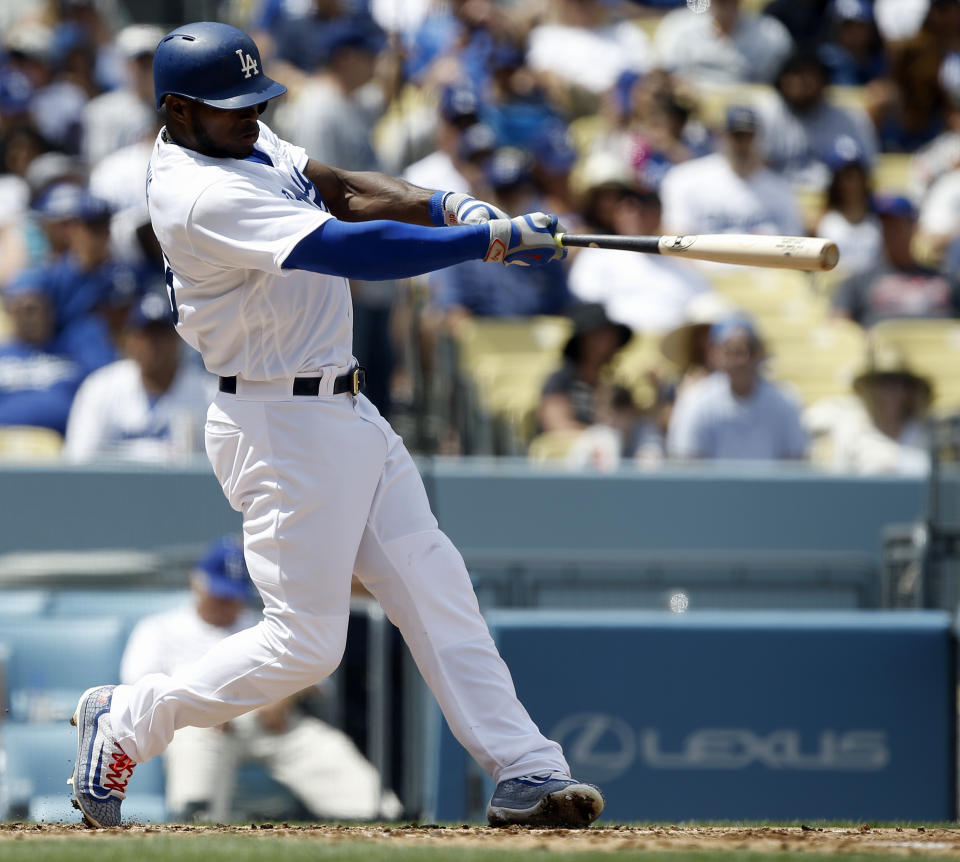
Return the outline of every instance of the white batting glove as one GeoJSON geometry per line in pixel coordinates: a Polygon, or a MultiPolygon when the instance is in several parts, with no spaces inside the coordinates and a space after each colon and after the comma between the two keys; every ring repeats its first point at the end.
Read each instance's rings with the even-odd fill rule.
{"type": "Polygon", "coordinates": [[[509,215],[494,205],[478,200],[466,193],[448,192],[443,195],[441,203],[445,225],[482,224],[494,219],[510,219],[509,215]]]}
{"type": "Polygon", "coordinates": [[[533,266],[545,264],[552,260],[565,258],[567,251],[557,239],[556,234],[565,232],[563,226],[559,224],[557,216],[539,212],[508,219],[497,219],[487,222],[490,229],[490,243],[484,260],[509,265],[533,266]]]}

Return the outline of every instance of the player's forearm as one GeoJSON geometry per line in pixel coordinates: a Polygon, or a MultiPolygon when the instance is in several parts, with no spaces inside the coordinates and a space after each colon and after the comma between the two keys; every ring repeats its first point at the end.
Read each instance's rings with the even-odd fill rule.
{"type": "Polygon", "coordinates": [[[490,228],[486,225],[469,225],[440,229],[385,220],[366,221],[356,224],[330,219],[298,243],[284,261],[283,267],[370,281],[411,277],[466,261],[485,258],[490,244],[490,228]]]}
{"type": "Polygon", "coordinates": [[[388,219],[412,224],[428,226],[434,224],[430,209],[430,201],[433,191],[415,186],[401,179],[377,172],[359,172],[345,171],[325,165],[311,159],[305,169],[305,174],[314,184],[333,215],[343,221],[355,222],[379,219],[388,219]]]}

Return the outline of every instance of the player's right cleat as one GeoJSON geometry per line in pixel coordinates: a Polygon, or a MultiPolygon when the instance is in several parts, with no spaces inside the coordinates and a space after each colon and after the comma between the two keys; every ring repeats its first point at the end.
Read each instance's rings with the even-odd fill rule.
{"type": "Polygon", "coordinates": [[[135,765],[114,740],[110,723],[109,711],[115,686],[102,686],[89,689],[82,694],[70,723],[78,729],[78,749],[74,771],[68,782],[73,786],[74,804],[81,812],[88,825],[102,828],[119,826],[121,821],[120,810],[126,787],[135,765]]]}
{"type": "Polygon", "coordinates": [[[585,828],[601,814],[605,804],[603,795],[598,787],[580,782],[559,773],[546,773],[519,777],[499,782],[487,808],[488,822],[493,826],[522,825],[534,827],[561,828],[585,828]]]}

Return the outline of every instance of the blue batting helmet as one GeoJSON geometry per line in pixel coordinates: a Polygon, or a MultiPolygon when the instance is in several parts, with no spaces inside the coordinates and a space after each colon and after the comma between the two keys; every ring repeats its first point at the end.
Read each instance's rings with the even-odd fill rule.
{"type": "Polygon", "coordinates": [[[156,103],[159,111],[167,94],[177,95],[222,109],[240,109],[265,102],[286,92],[286,88],[263,73],[260,54],[252,38],[240,29],[218,22],[199,22],[176,28],[161,39],[154,55],[153,68],[156,103]]]}

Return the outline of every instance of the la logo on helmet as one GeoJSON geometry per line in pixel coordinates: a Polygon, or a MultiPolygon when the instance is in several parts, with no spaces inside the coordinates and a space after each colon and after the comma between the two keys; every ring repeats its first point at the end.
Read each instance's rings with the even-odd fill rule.
{"type": "Polygon", "coordinates": [[[245,54],[244,53],[243,49],[237,49],[235,53],[239,56],[241,63],[241,71],[245,73],[244,78],[250,78],[252,74],[254,75],[259,74],[258,65],[257,61],[253,59],[249,53],[245,54]]]}

